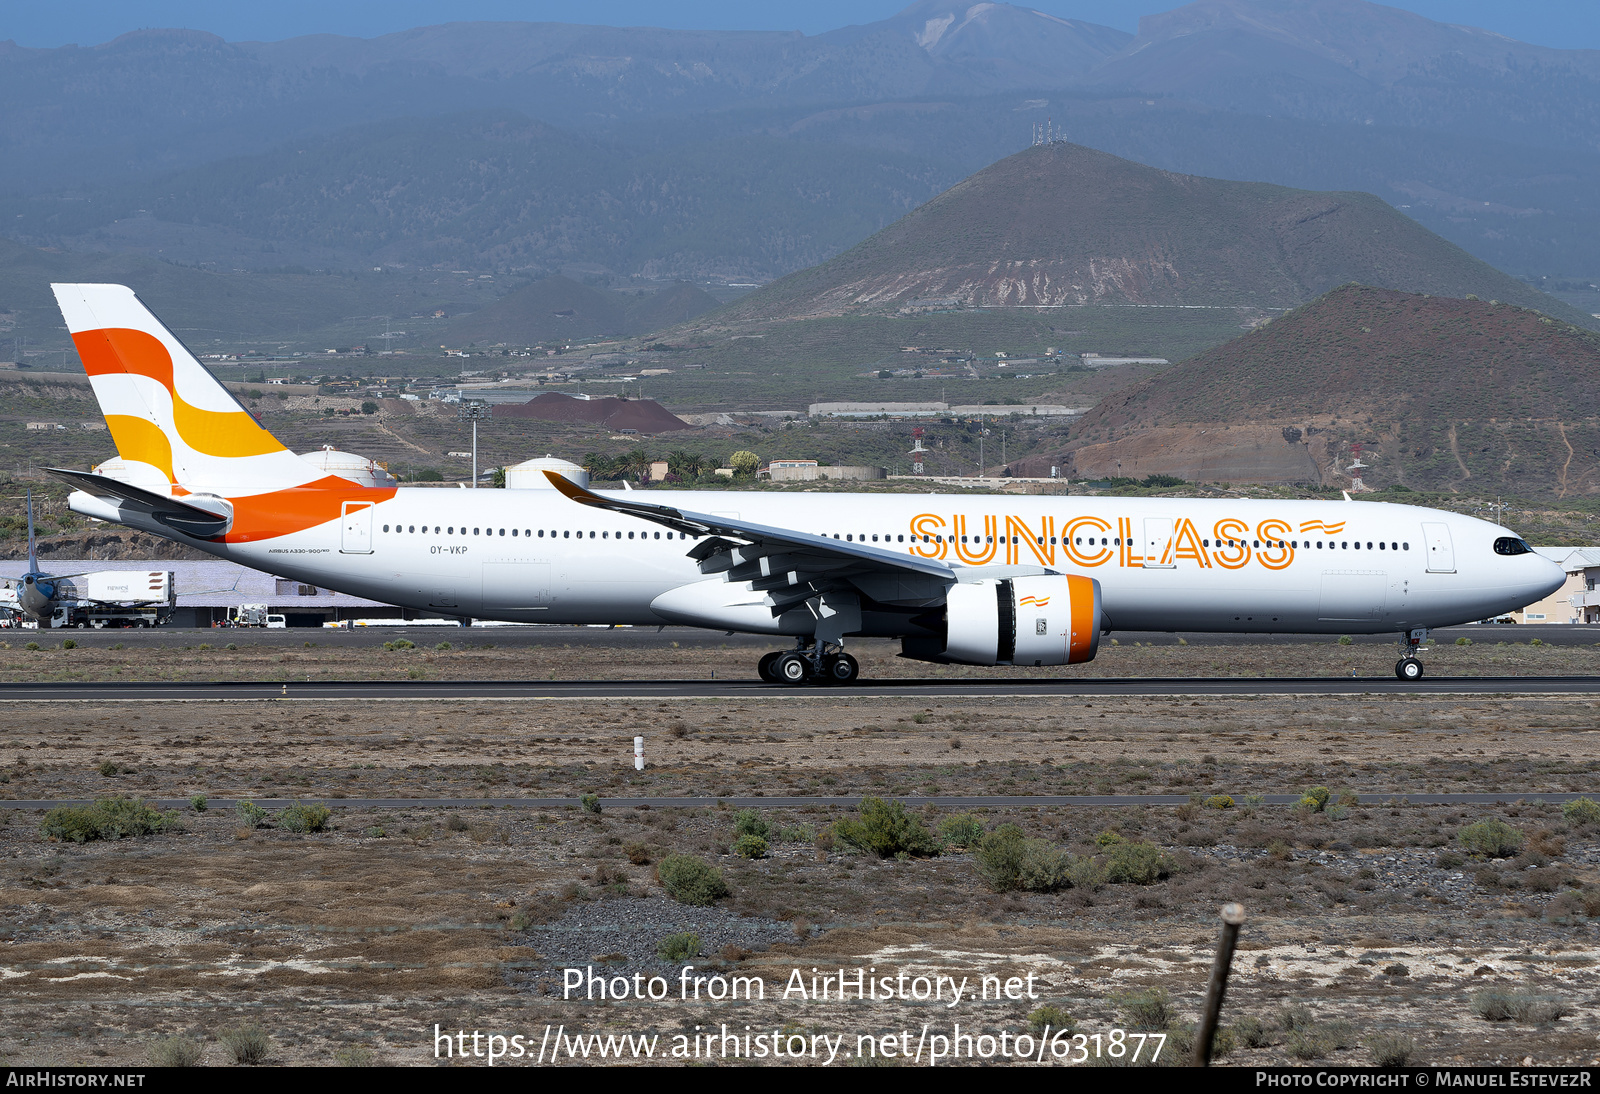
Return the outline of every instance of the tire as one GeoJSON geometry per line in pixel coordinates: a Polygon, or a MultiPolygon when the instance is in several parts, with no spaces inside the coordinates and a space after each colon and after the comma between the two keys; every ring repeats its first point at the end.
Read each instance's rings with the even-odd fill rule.
{"type": "Polygon", "coordinates": [[[778,682],[793,686],[806,683],[811,676],[811,667],[809,661],[797,652],[789,651],[779,655],[773,666],[773,672],[778,682]]]}
{"type": "Polygon", "coordinates": [[[1409,682],[1420,680],[1424,674],[1424,668],[1422,662],[1414,657],[1407,657],[1396,663],[1395,672],[1398,679],[1409,682]]]}
{"type": "Polygon", "coordinates": [[[847,654],[842,654],[835,657],[828,658],[825,664],[824,671],[828,684],[849,684],[854,682],[859,674],[859,663],[851,656],[847,654]]]}
{"type": "Polygon", "coordinates": [[[758,662],[758,675],[762,681],[770,683],[778,683],[779,679],[773,670],[776,662],[782,655],[782,651],[775,651],[764,655],[758,662]]]}

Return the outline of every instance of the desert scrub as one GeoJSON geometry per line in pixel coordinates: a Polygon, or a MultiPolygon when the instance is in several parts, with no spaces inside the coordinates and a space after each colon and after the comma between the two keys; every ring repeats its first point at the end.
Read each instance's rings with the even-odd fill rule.
{"type": "Polygon", "coordinates": [[[1471,1001],[1474,1013],[1487,1021],[1503,1021],[1512,1020],[1539,1025],[1547,1025],[1570,1013],[1570,1009],[1564,1001],[1551,997],[1522,992],[1510,992],[1495,987],[1476,993],[1471,1001]]]}
{"type": "Polygon", "coordinates": [[[297,801],[280,812],[278,816],[279,825],[290,832],[299,833],[308,833],[325,831],[332,812],[327,806],[320,804],[305,804],[297,801]]]}
{"type": "Polygon", "coordinates": [[[680,963],[699,956],[701,946],[701,938],[694,932],[680,932],[665,937],[657,944],[656,953],[660,960],[672,963],[680,963]]]}
{"type": "Polygon", "coordinates": [[[1204,805],[1209,808],[1220,810],[1232,809],[1236,804],[1232,796],[1225,795],[1216,795],[1206,799],[1204,805]]]}
{"type": "Polygon", "coordinates": [[[1029,1028],[1036,1036],[1044,1034],[1047,1029],[1053,1033],[1070,1033],[1076,1030],[1075,1020],[1069,1012],[1058,1005],[1046,1003],[1037,1008],[1028,1015],[1029,1028]]]}
{"type": "Polygon", "coordinates": [[[1477,857],[1490,858],[1506,858],[1514,855],[1522,848],[1523,836],[1521,832],[1497,818],[1489,818],[1463,827],[1457,834],[1457,840],[1465,851],[1477,857]]]}
{"type": "Polygon", "coordinates": [[[208,800],[205,794],[196,794],[191,796],[190,801],[191,808],[196,812],[203,812],[207,811],[208,805],[208,800]]]}
{"type": "MultiPolygon", "coordinates": [[[[1188,1063],[1192,1057],[1196,1039],[1197,1027],[1189,1022],[1170,1026],[1169,1039],[1162,1054],[1165,1063],[1177,1065],[1188,1063]]],[[[1232,1029],[1219,1025],[1213,1033],[1210,1058],[1214,1060],[1222,1059],[1231,1053],[1237,1045],[1237,1039],[1232,1029]]]]}
{"type": "Polygon", "coordinates": [[[736,814],[734,828],[736,837],[754,836],[764,841],[771,835],[771,826],[756,809],[745,809],[736,814]]]}
{"type": "Polygon", "coordinates": [[[81,843],[98,839],[118,839],[183,830],[182,823],[175,812],[163,813],[141,800],[118,797],[102,799],[89,806],[61,806],[48,811],[41,825],[41,833],[48,839],[81,843]]]}
{"type": "Polygon", "coordinates": [[[252,1023],[226,1029],[218,1035],[218,1041],[235,1064],[252,1065],[263,1063],[267,1059],[271,1049],[270,1037],[260,1026],[252,1023]]]}
{"type": "Polygon", "coordinates": [[[920,819],[908,812],[901,801],[869,796],[863,798],[856,817],[837,820],[832,828],[838,841],[858,851],[875,854],[883,858],[900,856],[933,856],[939,854],[940,845],[920,819]]]}
{"type": "Polygon", "coordinates": [[[776,841],[780,843],[789,843],[808,844],[813,843],[817,835],[815,827],[808,824],[798,824],[781,827],[776,836],[776,841]]]}
{"type": "Polygon", "coordinates": [[[1589,798],[1583,797],[1566,803],[1562,809],[1562,816],[1570,823],[1576,825],[1589,825],[1600,822],[1600,804],[1589,798]]]}
{"type": "Polygon", "coordinates": [[[766,839],[761,836],[752,834],[745,834],[738,837],[732,847],[733,853],[740,857],[753,860],[764,858],[768,855],[769,846],[766,839]]]}
{"type": "Polygon", "coordinates": [[[976,848],[985,835],[985,827],[972,813],[960,813],[943,818],[938,825],[938,834],[950,847],[962,849],[976,848]]]}
{"type": "Polygon", "coordinates": [[[1397,1032],[1385,1032],[1372,1035],[1365,1043],[1374,1066],[1390,1068],[1404,1067],[1414,1063],[1417,1055],[1417,1047],[1413,1038],[1409,1035],[1397,1032]]]}
{"type": "Polygon", "coordinates": [[[267,817],[267,811],[252,801],[244,798],[236,802],[235,811],[238,818],[246,827],[251,828],[257,827],[264,823],[267,817]]]}
{"type": "Polygon", "coordinates": [[[695,906],[707,906],[730,893],[720,870],[696,856],[674,853],[663,858],[656,868],[656,875],[669,897],[677,902],[695,906]]]}
{"type": "Polygon", "coordinates": [[[597,815],[601,813],[602,807],[600,799],[597,794],[590,793],[580,796],[580,808],[585,812],[590,814],[597,815]]]}
{"type": "Polygon", "coordinates": [[[1326,809],[1332,796],[1330,790],[1324,786],[1316,786],[1307,790],[1297,804],[1297,808],[1312,813],[1321,813],[1326,809]]]}
{"type": "Polygon", "coordinates": [[[979,870],[994,891],[1003,892],[1015,890],[1049,892],[1069,887],[1072,883],[1071,872],[1073,856],[1045,840],[1028,838],[1016,824],[1004,824],[981,839],[973,849],[979,870]]]}
{"type": "Polygon", "coordinates": [[[1166,1030],[1171,1023],[1173,1014],[1170,997],[1166,990],[1159,988],[1152,988],[1134,991],[1115,997],[1114,1002],[1132,1028],[1139,1030],[1166,1030]]]}
{"type": "Polygon", "coordinates": [[[203,1055],[203,1046],[193,1038],[179,1035],[159,1039],[146,1047],[146,1059],[152,1067],[193,1067],[198,1065],[203,1055]]]}
{"type": "Polygon", "coordinates": [[[1169,874],[1170,868],[1160,850],[1152,844],[1142,841],[1125,841],[1110,847],[1104,863],[1104,878],[1108,883],[1146,885],[1151,884],[1169,874]]]}

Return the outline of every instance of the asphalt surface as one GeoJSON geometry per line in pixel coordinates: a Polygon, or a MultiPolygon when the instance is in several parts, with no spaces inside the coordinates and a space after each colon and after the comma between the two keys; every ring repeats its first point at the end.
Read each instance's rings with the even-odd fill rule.
{"type": "Polygon", "coordinates": [[[0,702],[81,701],[137,702],[298,700],[303,701],[385,701],[677,699],[892,698],[1035,698],[1062,699],[1096,697],[1308,695],[1469,695],[1600,694],[1600,676],[1516,677],[1428,677],[1413,683],[1386,677],[1259,678],[1076,678],[931,680],[927,679],[864,680],[848,686],[811,685],[795,687],[761,682],[741,675],[741,679],[549,681],[359,681],[251,682],[57,682],[0,684],[0,702]]]}
{"type": "MultiPolygon", "coordinates": [[[[760,650],[788,647],[792,642],[769,636],[735,634],[687,627],[615,627],[554,625],[461,627],[454,625],[381,626],[346,629],[293,628],[273,630],[253,628],[56,629],[42,632],[19,630],[7,637],[14,641],[58,641],[69,636],[88,649],[119,645],[131,649],[191,647],[201,642],[270,648],[315,646],[368,647],[401,638],[430,646],[446,640],[456,647],[491,646],[498,648],[550,647],[667,648],[718,648],[760,650]]],[[[1600,625],[1468,625],[1431,631],[1439,645],[1453,644],[1460,636],[1476,642],[1527,642],[1535,637],[1551,645],[1600,645],[1600,625]]],[[[1339,635],[1117,631],[1103,638],[1128,644],[1209,646],[1337,644],[1339,635]]],[[[1397,633],[1351,636],[1354,644],[1397,647],[1397,633]]],[[[851,646],[877,643],[898,648],[891,639],[851,639],[851,646]]]]}
{"type": "MultiPolygon", "coordinates": [[[[1189,795],[1041,795],[1037,796],[908,796],[896,798],[909,806],[924,805],[965,808],[990,807],[1102,807],[1177,806],[1189,803],[1189,795]]],[[[579,798],[330,798],[311,795],[301,799],[247,798],[263,808],[282,808],[300,801],[320,802],[339,809],[410,808],[512,808],[529,809],[578,808],[582,804],[579,798]]],[[[861,796],[760,796],[716,797],[676,797],[600,798],[602,808],[706,808],[721,805],[740,808],[802,808],[810,806],[858,807],[861,796]]],[[[1415,805],[1510,804],[1518,801],[1564,803],[1587,795],[1575,793],[1508,793],[1402,794],[1378,792],[1362,796],[1368,804],[1396,802],[1415,805]]],[[[63,806],[92,804],[90,799],[0,799],[0,808],[40,810],[63,806]]],[[[1263,795],[1261,805],[1293,805],[1301,800],[1301,795],[1263,795]]],[[[190,799],[144,799],[157,808],[189,808],[190,799]]],[[[240,799],[208,798],[207,809],[231,810],[240,799]]]]}

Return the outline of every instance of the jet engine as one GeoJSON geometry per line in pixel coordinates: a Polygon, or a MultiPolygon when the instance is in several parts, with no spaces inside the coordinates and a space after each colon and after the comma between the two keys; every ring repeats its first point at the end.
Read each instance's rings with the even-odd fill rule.
{"type": "Polygon", "coordinates": [[[1103,624],[1100,583],[1092,578],[1073,575],[1047,575],[983,580],[951,586],[946,596],[944,641],[941,649],[936,639],[905,639],[902,655],[915,659],[981,665],[1005,664],[1047,666],[1083,663],[1094,658],[1103,624]]]}

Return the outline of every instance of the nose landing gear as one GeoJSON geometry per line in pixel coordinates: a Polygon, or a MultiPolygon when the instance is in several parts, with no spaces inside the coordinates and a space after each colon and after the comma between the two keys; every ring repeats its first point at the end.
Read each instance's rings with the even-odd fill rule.
{"type": "Polygon", "coordinates": [[[796,685],[812,682],[831,684],[850,684],[859,677],[859,662],[835,643],[800,640],[794,650],[767,653],[758,661],[758,673],[764,682],[796,685]]]}
{"type": "Polygon", "coordinates": [[[1423,664],[1416,655],[1427,636],[1428,632],[1426,628],[1417,628],[1408,632],[1402,641],[1404,656],[1395,664],[1395,676],[1402,681],[1413,682],[1422,679],[1424,672],[1423,664]]]}

